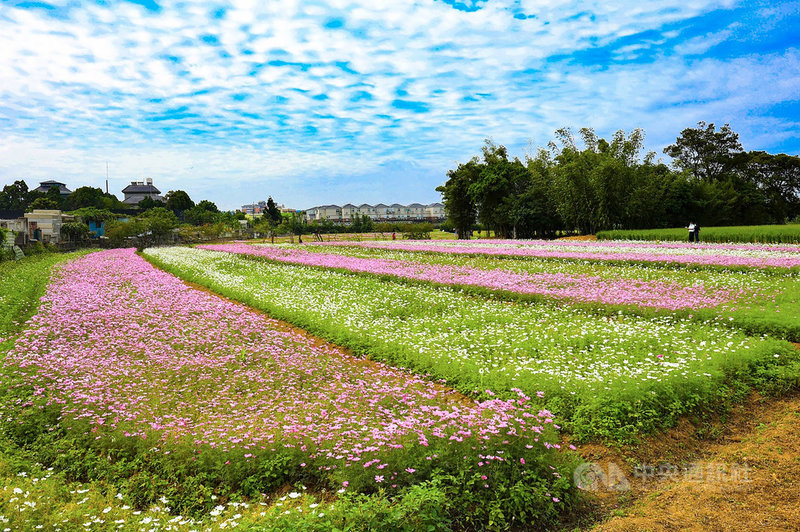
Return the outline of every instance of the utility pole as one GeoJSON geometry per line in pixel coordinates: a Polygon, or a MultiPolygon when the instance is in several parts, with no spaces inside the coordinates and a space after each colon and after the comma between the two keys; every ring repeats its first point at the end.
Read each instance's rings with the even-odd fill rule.
{"type": "Polygon", "coordinates": [[[109,177],[108,160],[106,163],[107,176],[106,179],[106,194],[110,193],[109,192],[109,177]]]}

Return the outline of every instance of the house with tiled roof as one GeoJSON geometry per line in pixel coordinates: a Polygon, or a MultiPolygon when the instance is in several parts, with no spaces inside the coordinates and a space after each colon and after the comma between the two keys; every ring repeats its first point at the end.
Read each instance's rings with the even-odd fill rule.
{"type": "Polygon", "coordinates": [[[144,181],[132,181],[130,185],[126,186],[122,191],[125,196],[123,203],[130,205],[135,205],[144,199],[149,197],[156,201],[165,201],[160,192],[153,184],[152,178],[148,178],[144,181]]]}
{"type": "Polygon", "coordinates": [[[33,191],[47,194],[52,187],[57,187],[61,196],[64,197],[68,196],[72,191],[68,189],[64,183],[53,180],[49,180],[45,181],[42,181],[38,187],[33,191]]]}

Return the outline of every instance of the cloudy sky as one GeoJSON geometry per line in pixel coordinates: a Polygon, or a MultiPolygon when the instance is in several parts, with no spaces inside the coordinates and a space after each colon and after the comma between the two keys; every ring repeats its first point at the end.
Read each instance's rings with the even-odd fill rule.
{"type": "Polygon", "coordinates": [[[621,129],[644,128],[648,148],[659,152],[684,129],[699,122],[730,123],[746,148],[800,154],[800,2],[714,0],[588,1],[526,0],[336,0],[323,2],[283,0],[214,1],[0,1],[0,186],[23,177],[32,186],[49,177],[65,181],[69,187],[104,186],[108,161],[111,191],[117,193],[131,180],[151,177],[162,192],[183,188],[196,200],[208,197],[226,209],[272,195],[279,202],[302,209],[321,203],[438,201],[434,188],[443,182],[448,169],[478,153],[485,137],[505,145],[517,157],[549,141],[558,127],[593,127],[602,137],[621,129]]]}

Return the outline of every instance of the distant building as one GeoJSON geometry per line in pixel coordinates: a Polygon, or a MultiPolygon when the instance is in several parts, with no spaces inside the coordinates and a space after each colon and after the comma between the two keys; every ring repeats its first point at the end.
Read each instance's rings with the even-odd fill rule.
{"type": "Polygon", "coordinates": [[[348,203],[343,206],[333,205],[326,205],[310,208],[305,211],[305,220],[308,222],[326,220],[343,224],[351,223],[356,216],[366,216],[377,222],[387,221],[396,222],[440,222],[446,219],[443,205],[439,203],[424,205],[417,203],[406,205],[397,204],[387,205],[381,203],[376,205],[363,204],[358,206],[348,203]]]}
{"type": "Polygon", "coordinates": [[[145,182],[137,181],[132,181],[130,185],[126,186],[122,191],[125,196],[123,203],[130,205],[135,205],[144,199],[149,197],[156,201],[164,201],[164,198],[160,195],[160,191],[152,183],[152,178],[147,178],[145,182]]]}
{"type": "Polygon", "coordinates": [[[40,183],[39,187],[35,188],[34,191],[43,193],[47,194],[52,187],[58,187],[60,195],[64,198],[73,192],[69,190],[64,183],[52,180],[47,180],[40,183]]]}
{"type": "Polygon", "coordinates": [[[39,241],[43,243],[51,243],[56,244],[60,242],[61,238],[61,229],[62,223],[74,221],[74,216],[68,215],[63,215],[60,210],[41,210],[37,209],[30,213],[25,213],[24,217],[27,221],[27,230],[29,240],[39,241]]]}
{"type": "Polygon", "coordinates": [[[261,214],[266,211],[267,207],[267,201],[260,201],[249,204],[242,205],[240,209],[242,213],[253,215],[257,214],[261,214]]]}
{"type": "MultiPolygon", "coordinates": [[[[268,208],[266,201],[259,201],[259,202],[248,204],[242,205],[240,209],[242,213],[253,215],[257,215],[262,214],[266,212],[268,208]]],[[[292,208],[289,208],[282,204],[277,204],[276,207],[281,213],[291,213],[302,212],[292,208]]]]}

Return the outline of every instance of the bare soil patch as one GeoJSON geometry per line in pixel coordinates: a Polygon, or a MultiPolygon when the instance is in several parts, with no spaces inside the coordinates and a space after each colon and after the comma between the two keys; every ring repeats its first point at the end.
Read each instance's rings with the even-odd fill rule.
{"type": "Polygon", "coordinates": [[[737,407],[724,425],[717,424],[714,428],[696,427],[687,421],[635,448],[615,450],[596,444],[581,446],[579,450],[586,460],[597,462],[605,472],[612,463],[619,467],[630,489],[617,491],[601,486],[594,494],[593,505],[597,515],[608,515],[604,523],[584,528],[599,532],[626,531],[712,530],[717,531],[767,530],[800,530],[800,497],[797,485],[800,471],[800,393],[779,399],[754,396],[737,407]],[[653,468],[636,469],[638,464],[647,464],[653,468]]]}
{"type": "Polygon", "coordinates": [[[597,237],[594,235],[582,235],[578,236],[562,237],[556,240],[575,241],[596,241],[597,237]]]}

